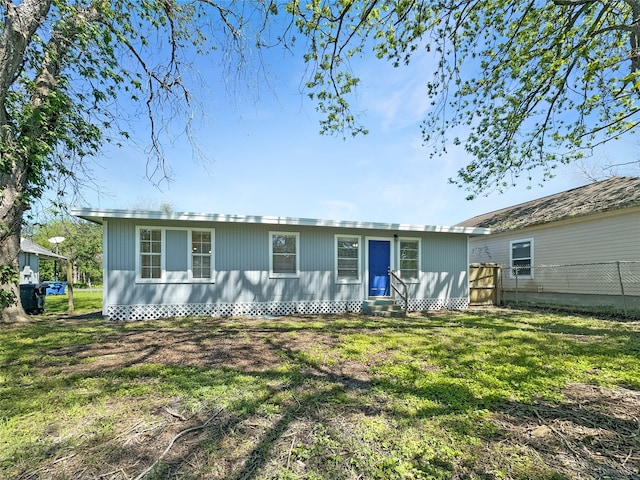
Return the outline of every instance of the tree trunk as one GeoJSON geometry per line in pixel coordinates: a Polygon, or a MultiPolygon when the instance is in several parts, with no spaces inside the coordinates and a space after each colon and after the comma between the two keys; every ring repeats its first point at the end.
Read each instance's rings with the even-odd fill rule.
{"type": "Polygon", "coordinates": [[[2,178],[2,188],[0,195],[0,264],[12,267],[16,274],[13,280],[3,281],[0,287],[4,292],[12,293],[13,300],[10,305],[1,310],[0,322],[5,323],[30,322],[30,318],[23,309],[20,300],[19,275],[19,259],[22,218],[24,207],[21,200],[22,195],[16,187],[2,178]]]}
{"type": "Polygon", "coordinates": [[[74,311],[73,288],[73,269],[71,261],[67,260],[66,264],[67,278],[67,283],[68,305],[68,313],[72,314],[74,311]]]}

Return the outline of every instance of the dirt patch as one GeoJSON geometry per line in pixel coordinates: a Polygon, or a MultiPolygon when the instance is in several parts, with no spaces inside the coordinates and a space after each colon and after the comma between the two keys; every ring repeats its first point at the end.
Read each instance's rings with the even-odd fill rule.
{"type": "Polygon", "coordinates": [[[154,364],[202,367],[226,367],[247,371],[263,371],[272,370],[282,363],[283,357],[296,355],[302,351],[315,350],[326,353],[337,340],[325,335],[316,335],[311,332],[283,329],[274,333],[273,329],[262,331],[252,326],[250,335],[234,327],[233,322],[227,329],[223,320],[210,327],[205,324],[187,331],[183,330],[163,329],[133,332],[114,335],[114,341],[105,341],[98,344],[52,350],[49,355],[72,357],[80,363],[68,366],[65,373],[82,373],[86,371],[109,371],[135,365],[154,364]],[[85,359],[91,359],[91,363],[81,363],[85,359]]]}
{"type": "MultiPolygon", "coordinates": [[[[270,443],[274,454],[270,461],[294,468],[292,453],[297,445],[318,434],[315,429],[341,419],[323,417],[322,391],[305,405],[305,385],[293,386],[274,380],[273,395],[278,395],[278,389],[290,392],[288,418],[279,412],[259,412],[244,416],[226,411],[218,405],[184,405],[177,399],[156,399],[152,396],[137,399],[146,409],[114,401],[102,409],[118,419],[117,427],[109,438],[96,438],[92,444],[74,447],[73,432],[65,432],[53,424],[47,434],[47,442],[63,445],[58,451],[73,450],[72,454],[56,457],[47,466],[34,471],[29,469],[19,478],[99,478],[126,479],[161,460],[171,472],[189,472],[189,478],[230,478],[231,472],[239,472],[232,478],[254,478],[256,469],[268,467],[260,456],[270,443]],[[215,466],[208,464],[208,444],[227,452],[215,466]]],[[[224,367],[238,372],[273,372],[288,361],[299,365],[305,376],[323,379],[328,390],[337,386],[347,392],[372,387],[371,362],[383,364],[386,352],[372,353],[366,362],[334,357],[332,351],[339,342],[338,336],[282,322],[282,328],[260,328],[260,320],[221,319],[213,323],[201,322],[184,329],[167,327],[119,331],[95,344],[50,350],[51,364],[41,366],[42,371],[79,378],[144,365],[191,366],[203,369],[224,367]],[[69,363],[55,361],[56,357],[65,357],[69,363]]],[[[515,447],[518,452],[538,458],[559,474],[556,478],[579,480],[640,480],[640,392],[622,388],[612,389],[582,384],[571,384],[564,391],[564,400],[556,404],[541,402],[532,405],[514,402],[494,406],[493,420],[498,427],[498,438],[488,441],[515,447]]],[[[362,415],[379,415],[374,405],[357,405],[357,415],[351,415],[349,403],[344,403],[344,425],[350,425],[362,415]]],[[[88,412],[85,422],[100,422],[88,412]]],[[[424,363],[419,369],[426,371],[436,367],[424,363]]],[[[305,464],[299,463],[300,475],[304,476],[305,464]]],[[[479,464],[476,471],[490,471],[479,464]]]]}
{"type": "Polygon", "coordinates": [[[571,384],[564,391],[565,400],[559,404],[541,403],[535,405],[507,404],[504,412],[494,415],[504,441],[534,451],[544,459],[546,464],[572,479],[640,479],[640,392],[619,387],[614,389],[582,384],[571,384]]]}

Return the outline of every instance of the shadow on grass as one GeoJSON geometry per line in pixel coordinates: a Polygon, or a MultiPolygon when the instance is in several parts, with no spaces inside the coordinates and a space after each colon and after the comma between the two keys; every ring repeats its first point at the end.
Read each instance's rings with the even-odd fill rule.
{"type": "MultiPolygon", "coordinates": [[[[3,335],[1,364],[9,379],[2,386],[4,418],[21,421],[39,408],[51,415],[110,401],[157,407],[176,397],[206,405],[224,405],[225,415],[198,434],[155,470],[157,477],[176,475],[205,450],[227,452],[242,448],[242,458],[228,467],[225,479],[255,479],[274,463],[298,459],[293,441],[287,451],[285,437],[297,421],[322,424],[338,417],[383,419],[394,428],[421,429],[428,421],[444,428],[442,442],[468,437],[491,442],[488,414],[508,414],[522,419],[534,411],[541,395],[557,395],[576,377],[572,360],[586,364],[576,375],[588,378],[589,369],[603,358],[617,359],[635,352],[630,346],[638,341],[638,332],[611,324],[572,325],[572,318],[550,320],[517,312],[476,314],[466,313],[428,318],[394,320],[360,317],[259,320],[237,319],[192,320],[122,324],[82,320],[28,326],[3,335]],[[251,434],[245,423],[258,419],[251,434]]],[[[450,454],[442,447],[433,454],[425,445],[422,456],[401,452],[405,436],[399,431],[389,441],[393,447],[349,444],[349,431],[341,432],[334,426],[335,446],[319,452],[316,460],[305,459],[307,469],[316,468],[327,477],[327,457],[331,456],[333,478],[348,478],[348,472],[373,478],[392,478],[407,466],[426,475],[446,475],[457,469],[459,475],[479,476],[483,465],[462,465],[455,455],[469,446],[457,446],[450,454]],[[354,452],[355,448],[368,449],[368,455],[354,452]]],[[[119,462],[130,474],[153,461],[166,445],[142,445],[114,450],[110,462],[119,462]]],[[[65,443],[52,447],[33,457],[47,463],[64,454],[65,443]]],[[[588,421],[627,429],[633,426],[603,413],[588,421]]],[[[568,410],[546,409],[542,419],[547,422],[562,419],[568,410]]],[[[35,444],[22,446],[23,453],[38,450],[35,444]]],[[[528,478],[564,478],[546,473],[528,478]]],[[[195,420],[200,422],[209,410],[203,409],[195,420]]]]}

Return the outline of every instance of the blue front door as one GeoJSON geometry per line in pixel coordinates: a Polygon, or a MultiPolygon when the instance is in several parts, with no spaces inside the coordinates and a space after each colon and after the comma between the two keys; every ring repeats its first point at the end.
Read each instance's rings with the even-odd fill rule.
{"type": "Polygon", "coordinates": [[[369,276],[369,296],[390,296],[389,276],[388,272],[390,265],[390,241],[378,240],[369,240],[369,258],[368,262],[369,276]]]}

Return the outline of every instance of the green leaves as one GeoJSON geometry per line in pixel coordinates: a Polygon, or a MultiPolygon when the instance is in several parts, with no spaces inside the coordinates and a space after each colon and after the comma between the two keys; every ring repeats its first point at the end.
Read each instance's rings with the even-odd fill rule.
{"type": "Polygon", "coordinates": [[[361,132],[362,127],[348,119],[352,112],[345,98],[357,84],[357,76],[349,70],[348,58],[363,54],[370,48],[376,57],[390,61],[395,66],[408,64],[413,56],[433,52],[438,55],[432,78],[425,76],[425,94],[432,98],[433,107],[421,128],[425,143],[432,147],[432,156],[440,156],[459,139],[473,159],[468,167],[461,169],[455,182],[469,190],[471,196],[515,184],[520,176],[539,170],[548,178],[557,164],[575,161],[594,145],[611,140],[637,127],[639,110],[640,62],[637,58],[640,30],[634,24],[636,1],[553,2],[506,0],[475,0],[456,3],[393,1],[342,2],[336,5],[316,0],[310,4],[307,11],[297,8],[297,2],[290,2],[288,10],[297,15],[299,31],[313,40],[305,60],[315,66],[309,87],[318,101],[318,110],[324,114],[323,133],[361,132]]]}
{"type": "MultiPolygon", "coordinates": [[[[0,129],[0,225],[9,225],[13,242],[20,234],[23,212],[52,185],[66,184],[77,189],[87,172],[86,159],[97,154],[104,142],[128,139],[128,120],[146,124],[139,130],[148,132],[148,174],[156,184],[166,179],[168,171],[161,144],[181,135],[191,138],[191,124],[197,116],[191,90],[200,80],[193,64],[193,55],[221,48],[243,68],[247,60],[246,28],[251,25],[260,46],[260,34],[266,30],[268,17],[278,13],[276,5],[259,2],[210,2],[206,0],[81,0],[70,2],[63,0],[33,0],[4,3],[0,7],[0,94],[3,102],[0,129]],[[257,18],[257,24],[249,25],[257,18]]],[[[0,264],[13,263],[16,257],[6,253],[0,264]]]]}
{"type": "Polygon", "coordinates": [[[16,303],[17,299],[15,293],[8,286],[12,284],[17,284],[19,280],[19,273],[13,265],[4,264],[0,264],[0,311],[16,303]]]}
{"type": "Polygon", "coordinates": [[[248,32],[255,32],[258,49],[266,44],[260,37],[272,17],[284,33],[276,38],[284,43],[300,34],[309,40],[304,59],[310,66],[305,88],[323,116],[319,129],[325,134],[356,135],[367,132],[350,101],[360,81],[350,62],[369,52],[398,66],[409,64],[416,55],[436,55],[433,70],[425,75],[425,93],[434,105],[421,127],[425,143],[432,148],[432,156],[442,155],[450,146],[460,144],[474,158],[454,181],[468,189],[471,196],[507,185],[537,168],[550,177],[555,164],[579,158],[590,146],[615,138],[637,127],[640,61],[637,57],[640,32],[634,25],[633,1],[545,2],[538,0],[472,0],[456,3],[401,0],[289,1],[282,9],[274,2],[250,3],[107,0],[71,2],[56,0],[43,15],[28,43],[20,70],[5,73],[14,79],[4,97],[8,119],[3,127],[10,135],[1,165],[22,165],[29,174],[25,190],[31,198],[41,195],[47,172],[52,173],[68,159],[95,154],[103,143],[128,130],[119,125],[113,106],[121,100],[137,102],[149,118],[151,153],[164,173],[161,139],[177,115],[184,114],[188,126],[192,105],[186,73],[190,68],[193,54],[218,49],[235,52],[242,67],[248,32]]]}
{"type": "MultiPolygon", "coordinates": [[[[65,236],[65,241],[59,245],[59,253],[71,261],[79,276],[83,279],[83,283],[99,284],[102,279],[102,227],[82,220],[72,221],[52,221],[37,226],[31,238],[36,243],[43,245],[48,245],[48,239],[57,236],[65,236]]],[[[51,270],[47,272],[47,266],[41,264],[41,277],[46,278],[48,272],[52,275],[52,265],[48,266],[51,270]]]]}

